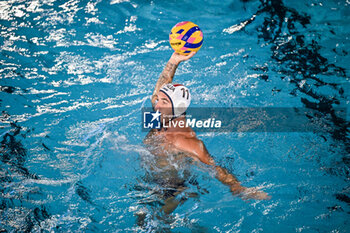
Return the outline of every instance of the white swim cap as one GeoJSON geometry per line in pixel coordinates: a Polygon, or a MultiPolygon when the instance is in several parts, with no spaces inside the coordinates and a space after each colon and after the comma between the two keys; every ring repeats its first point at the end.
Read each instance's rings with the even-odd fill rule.
{"type": "Polygon", "coordinates": [[[189,106],[191,101],[191,96],[188,88],[184,86],[181,84],[173,84],[169,83],[162,86],[160,90],[162,92],[169,98],[172,104],[172,108],[174,117],[177,117],[184,113],[189,106]]]}

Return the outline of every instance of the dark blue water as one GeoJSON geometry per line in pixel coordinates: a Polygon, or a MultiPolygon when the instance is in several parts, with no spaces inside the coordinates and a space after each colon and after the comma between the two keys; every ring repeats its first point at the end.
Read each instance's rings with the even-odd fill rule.
{"type": "Polygon", "coordinates": [[[349,113],[350,1],[342,1],[248,1],[157,1],[125,1],[121,0],[101,1],[4,1],[0,2],[1,47],[0,62],[0,91],[1,124],[0,174],[1,186],[0,231],[103,232],[349,232],[350,194],[349,178],[350,152],[349,113]],[[315,132],[265,132],[199,133],[198,137],[203,141],[216,162],[237,176],[244,186],[260,188],[273,197],[269,201],[245,200],[231,194],[228,188],[216,180],[209,167],[175,163],[180,177],[186,177],[187,189],[180,196],[182,203],[169,216],[158,216],[165,198],[156,194],[165,189],[151,177],[149,165],[156,159],[144,147],[142,141],[146,134],[139,126],[142,106],[147,105],[155,84],[172,51],[167,40],[171,27],[183,20],[189,20],[199,25],[204,34],[204,44],[197,54],[178,68],[174,81],[185,84],[192,92],[192,107],[301,107],[315,110],[309,120],[317,123],[323,130],[315,132]],[[347,108],[346,116],[336,115],[336,108],[347,108]]]}

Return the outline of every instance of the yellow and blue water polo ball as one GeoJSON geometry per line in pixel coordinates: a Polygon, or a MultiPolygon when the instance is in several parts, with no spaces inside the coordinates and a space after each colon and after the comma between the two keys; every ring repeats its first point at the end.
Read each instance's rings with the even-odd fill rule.
{"type": "Polygon", "coordinates": [[[194,24],[193,22],[187,21],[182,21],[184,22],[177,23],[171,30],[169,37],[169,41],[171,46],[175,51],[176,52],[183,55],[187,55],[192,51],[197,51],[201,48],[203,41],[203,34],[198,25],[194,24]]]}

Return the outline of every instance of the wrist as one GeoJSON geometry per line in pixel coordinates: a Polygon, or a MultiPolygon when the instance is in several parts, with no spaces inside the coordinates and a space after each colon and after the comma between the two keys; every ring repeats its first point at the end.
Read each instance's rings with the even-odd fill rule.
{"type": "Polygon", "coordinates": [[[230,191],[236,194],[244,192],[246,190],[245,187],[241,186],[242,185],[232,184],[234,185],[230,185],[230,191]]]}
{"type": "Polygon", "coordinates": [[[238,182],[234,182],[230,184],[227,184],[231,187],[230,188],[242,191],[246,190],[245,189],[245,187],[244,186],[240,186],[242,185],[238,182]]]}
{"type": "Polygon", "coordinates": [[[168,62],[174,65],[178,66],[180,62],[181,61],[179,61],[176,59],[172,57],[171,57],[168,62]]]}

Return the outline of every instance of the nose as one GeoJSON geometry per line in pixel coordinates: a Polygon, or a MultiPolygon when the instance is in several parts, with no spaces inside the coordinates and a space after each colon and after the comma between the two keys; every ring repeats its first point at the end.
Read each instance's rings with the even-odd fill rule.
{"type": "Polygon", "coordinates": [[[160,110],[160,106],[159,102],[160,101],[156,102],[156,104],[154,108],[156,110],[160,110]]]}

